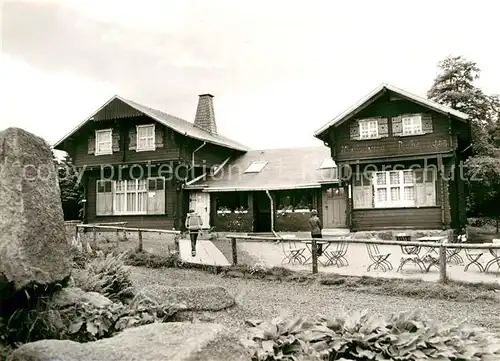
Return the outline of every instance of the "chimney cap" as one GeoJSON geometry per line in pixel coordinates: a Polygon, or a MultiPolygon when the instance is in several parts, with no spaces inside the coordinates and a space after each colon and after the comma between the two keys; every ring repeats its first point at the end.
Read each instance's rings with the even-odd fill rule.
{"type": "Polygon", "coordinates": [[[214,96],[212,94],[208,93],[202,93],[204,94],[200,94],[199,97],[201,97],[208,96],[213,98],[214,96]]]}

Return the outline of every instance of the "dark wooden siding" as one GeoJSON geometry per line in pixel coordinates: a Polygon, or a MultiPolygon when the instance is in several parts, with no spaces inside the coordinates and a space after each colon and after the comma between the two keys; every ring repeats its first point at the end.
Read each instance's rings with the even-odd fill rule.
{"type": "MultiPolygon", "coordinates": [[[[206,143],[204,146],[195,152],[195,164],[198,166],[203,166],[210,167],[222,164],[227,158],[242,154],[241,152],[236,151],[209,143],[206,143]]],[[[191,139],[182,145],[181,150],[181,158],[186,162],[190,164],[192,163],[192,158],[193,152],[203,144],[203,142],[195,139],[191,139]]]]}
{"type": "Polygon", "coordinates": [[[73,153],[74,164],[78,167],[87,166],[96,166],[104,164],[112,164],[129,163],[162,160],[178,160],[180,155],[179,148],[179,142],[187,141],[187,138],[182,136],[174,136],[174,131],[144,116],[128,118],[94,122],[88,124],[80,130],[68,147],[70,155],[73,153]],[[164,142],[164,147],[156,149],[155,151],[137,152],[134,150],[129,150],[129,130],[137,125],[155,123],[155,128],[159,128],[163,130],[164,142]],[[97,129],[107,129],[112,128],[114,132],[119,132],[120,136],[120,150],[110,155],[100,155],[88,154],[88,139],[97,129]]]}
{"type": "MultiPolygon", "coordinates": [[[[175,225],[175,221],[178,216],[177,203],[177,196],[175,180],[166,180],[165,185],[165,205],[166,215],[130,215],[108,216],[96,216],[96,182],[100,177],[99,172],[87,172],[88,179],[86,192],[87,196],[86,213],[88,223],[113,222],[127,222],[127,226],[132,227],[138,227],[158,229],[173,229],[175,225]]],[[[152,176],[156,175],[153,171],[152,176]]]]}
{"type": "Polygon", "coordinates": [[[386,95],[379,99],[359,113],[354,119],[342,124],[336,129],[332,139],[334,144],[335,149],[334,153],[337,161],[355,160],[362,159],[370,159],[381,157],[404,155],[414,155],[442,153],[452,151],[456,146],[457,141],[456,135],[452,135],[453,130],[450,131],[451,124],[449,118],[441,114],[433,112],[414,103],[404,100],[389,101],[386,95]],[[392,118],[407,113],[426,113],[431,115],[433,120],[433,132],[428,134],[414,136],[394,137],[392,134],[392,118]],[[384,138],[371,140],[350,140],[350,128],[351,124],[354,120],[379,116],[389,118],[389,136],[384,138]]]}
{"type": "Polygon", "coordinates": [[[374,230],[387,229],[442,229],[441,214],[441,207],[424,207],[422,208],[408,208],[374,209],[352,210],[352,231],[374,230]]]}

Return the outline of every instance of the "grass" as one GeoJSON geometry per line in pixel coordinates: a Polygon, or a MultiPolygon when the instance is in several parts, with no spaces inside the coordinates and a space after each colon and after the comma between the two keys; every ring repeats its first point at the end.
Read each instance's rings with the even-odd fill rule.
{"type": "Polygon", "coordinates": [[[359,277],[335,275],[336,274],[314,275],[306,271],[298,272],[282,267],[267,268],[260,266],[239,265],[235,266],[211,266],[181,262],[174,256],[164,256],[152,254],[145,252],[130,253],[126,262],[130,265],[152,268],[173,268],[196,269],[218,274],[222,277],[254,279],[260,279],[265,281],[310,283],[317,282],[321,285],[332,287],[342,290],[354,291],[389,296],[401,296],[424,299],[431,299],[450,300],[462,302],[468,302],[476,300],[498,300],[500,296],[500,284],[488,283],[470,283],[451,280],[445,284],[416,280],[406,280],[390,278],[378,278],[365,276],[359,277]]]}

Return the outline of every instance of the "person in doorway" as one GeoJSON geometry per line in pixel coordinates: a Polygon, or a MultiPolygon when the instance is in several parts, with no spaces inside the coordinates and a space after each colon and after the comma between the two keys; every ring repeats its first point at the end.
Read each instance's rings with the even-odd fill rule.
{"type": "MultiPolygon", "coordinates": [[[[312,210],[311,212],[311,216],[309,220],[309,224],[312,238],[317,238],[321,239],[322,237],[322,223],[318,215],[316,210],[312,210]]],[[[319,244],[317,248],[318,256],[318,257],[322,255],[322,244],[319,244]]]]}
{"type": "Polygon", "coordinates": [[[192,257],[196,257],[196,244],[197,240],[202,228],[203,223],[201,217],[192,209],[190,209],[185,222],[185,226],[189,233],[191,242],[191,251],[192,257]]]}

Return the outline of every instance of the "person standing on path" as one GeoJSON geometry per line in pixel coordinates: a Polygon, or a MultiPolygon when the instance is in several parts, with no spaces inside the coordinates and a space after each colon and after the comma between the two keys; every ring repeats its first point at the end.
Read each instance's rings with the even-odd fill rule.
{"type": "MultiPolygon", "coordinates": [[[[309,220],[309,224],[311,233],[311,238],[317,238],[321,239],[322,237],[322,223],[320,219],[317,214],[317,210],[312,210],[311,212],[311,216],[309,220]]],[[[318,244],[317,251],[318,257],[322,255],[322,244],[318,244]]]]}
{"type": "Polygon", "coordinates": [[[191,251],[192,257],[196,257],[196,244],[197,240],[202,228],[203,223],[201,217],[192,209],[190,209],[185,222],[185,226],[189,233],[191,242],[191,251]]]}

